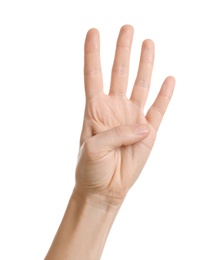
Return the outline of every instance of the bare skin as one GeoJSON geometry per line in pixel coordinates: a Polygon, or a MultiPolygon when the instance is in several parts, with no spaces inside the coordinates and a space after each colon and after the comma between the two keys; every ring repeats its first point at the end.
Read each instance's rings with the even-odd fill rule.
{"type": "Polygon", "coordinates": [[[154,57],[154,44],[150,39],[143,42],[139,68],[138,73],[130,99],[126,99],[126,93],[128,81],[130,52],[133,33],[133,28],[130,26],[122,26],[118,39],[115,58],[112,71],[111,84],[109,96],[103,93],[103,85],[99,53],[100,49],[99,38],[99,33],[94,29],[88,32],[85,45],[85,76],[86,106],[83,130],[81,137],[81,144],[86,143],[84,144],[89,150],[89,158],[92,154],[94,162],[86,160],[83,149],[80,159],[85,161],[77,166],[77,186],[88,192],[100,192],[112,199],[112,195],[116,199],[122,200],[129,189],[138,177],[145,164],[153,146],[158,128],[173,92],[174,80],[171,76],[165,80],[160,92],[155,102],[145,116],[144,109],[149,90],[152,72],[154,57]],[[117,126],[143,125],[147,125],[150,130],[148,137],[138,142],[129,145],[125,145],[118,147],[106,146],[105,144],[99,145],[102,136],[92,137],[109,129],[115,129],[114,136],[120,134],[123,130],[117,126]]]}
{"type": "Polygon", "coordinates": [[[150,40],[145,40],[142,45],[140,61],[137,75],[130,98],[125,97],[128,83],[130,53],[133,34],[133,27],[125,24],[121,29],[118,37],[111,78],[110,91],[108,95],[104,94],[100,58],[100,44],[99,33],[95,28],[88,31],[85,42],[85,49],[84,74],[85,82],[86,104],[83,127],[81,135],[78,163],[76,169],[76,184],[61,225],[45,260],[58,259],[100,259],[108,234],[120,207],[127,193],[139,176],[149,156],[155,141],[158,129],[173,93],[175,82],[173,77],[166,78],[154,102],[145,115],[144,108],[148,95],[152,73],[154,57],[154,43],[150,40]]]}

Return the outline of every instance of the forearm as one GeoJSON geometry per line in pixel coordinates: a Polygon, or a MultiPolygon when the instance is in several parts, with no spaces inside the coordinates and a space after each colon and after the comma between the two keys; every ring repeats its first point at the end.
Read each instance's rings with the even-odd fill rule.
{"type": "Polygon", "coordinates": [[[110,203],[101,203],[94,197],[83,195],[79,193],[74,190],[68,205],[64,216],[60,226],[45,260],[85,260],[83,259],[99,260],[101,255],[108,235],[111,227],[120,207],[108,204],[110,203]]]}

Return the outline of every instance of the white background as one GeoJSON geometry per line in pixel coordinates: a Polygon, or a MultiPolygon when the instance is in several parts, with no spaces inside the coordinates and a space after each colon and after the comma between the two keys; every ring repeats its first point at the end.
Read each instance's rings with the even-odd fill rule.
{"type": "Polygon", "coordinates": [[[103,260],[121,259],[126,260],[164,260],[211,259],[211,170],[210,157],[211,137],[210,114],[211,108],[210,97],[211,79],[210,75],[211,47],[210,27],[211,21],[209,0],[193,1],[149,0],[141,1],[133,0],[101,1],[97,0],[61,1],[46,0],[28,1],[0,0],[0,249],[0,260],[34,260],[43,259],[51,243],[62,217],[74,184],[74,175],[84,108],[83,67],[83,47],[85,35],[89,28],[94,27],[99,29],[101,36],[101,52],[105,86],[107,92],[117,35],[121,26],[125,24],[132,24],[135,30],[131,60],[129,94],[136,74],[142,40],[146,38],[154,40],[156,47],[155,65],[150,94],[147,105],[149,106],[154,99],[164,78],[169,75],[174,75],[177,81],[173,98],[160,129],[156,143],[150,158],[139,179],[128,194],[111,231],[102,256],[103,260]]]}

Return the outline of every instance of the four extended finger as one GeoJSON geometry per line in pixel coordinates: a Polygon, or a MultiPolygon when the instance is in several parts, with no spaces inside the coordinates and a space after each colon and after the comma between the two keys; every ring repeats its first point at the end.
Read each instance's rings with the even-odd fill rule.
{"type": "Polygon", "coordinates": [[[94,29],[90,29],[87,34],[85,42],[84,51],[84,75],[85,85],[86,99],[91,98],[96,95],[103,91],[103,82],[101,69],[100,54],[100,39],[98,30],[94,29]]]}
{"type": "Polygon", "coordinates": [[[153,66],[154,58],[154,44],[152,40],[147,39],[143,42],[142,47],[140,61],[137,75],[132,92],[130,100],[138,105],[142,107],[144,107],[149,91],[150,84],[151,80],[153,66]]]}
{"type": "Polygon", "coordinates": [[[109,94],[111,95],[115,95],[122,96],[126,95],[127,86],[128,82],[129,69],[130,55],[132,42],[133,34],[134,31],[132,26],[128,25],[125,25],[121,28],[117,42],[115,56],[112,70],[111,81],[110,90],[109,94]]]}
{"type": "Polygon", "coordinates": [[[167,77],[164,82],[157,97],[156,98],[153,104],[148,111],[146,117],[147,120],[156,131],[157,131],[159,127],[161,122],[169,103],[172,96],[175,84],[175,79],[172,77],[167,77]]]}

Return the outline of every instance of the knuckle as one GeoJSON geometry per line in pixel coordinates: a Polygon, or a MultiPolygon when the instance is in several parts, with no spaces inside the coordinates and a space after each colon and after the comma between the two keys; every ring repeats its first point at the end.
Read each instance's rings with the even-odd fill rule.
{"type": "Polygon", "coordinates": [[[132,44],[128,43],[128,41],[124,41],[120,40],[122,41],[118,41],[117,46],[118,49],[123,49],[125,51],[130,52],[131,48],[131,45],[132,44]]]}
{"type": "Polygon", "coordinates": [[[148,89],[149,88],[149,84],[146,80],[142,79],[136,79],[135,84],[137,86],[144,89],[148,89]]]}
{"type": "Polygon", "coordinates": [[[118,138],[119,134],[119,130],[120,132],[119,127],[115,127],[113,130],[116,137],[117,136],[118,138]]]}
{"type": "Polygon", "coordinates": [[[115,135],[118,137],[124,135],[124,130],[123,126],[118,126],[120,127],[115,127],[114,130],[115,135]]]}
{"type": "Polygon", "coordinates": [[[153,105],[153,110],[154,110],[159,114],[162,116],[163,116],[165,112],[165,108],[159,105],[153,105]]]}
{"type": "Polygon", "coordinates": [[[125,75],[126,77],[128,74],[129,70],[128,66],[122,65],[114,65],[112,69],[112,72],[115,74],[123,76],[125,75]]]}
{"type": "Polygon", "coordinates": [[[96,66],[91,66],[89,67],[85,67],[84,70],[84,75],[87,76],[95,77],[101,75],[101,68],[96,66]]]}
{"type": "Polygon", "coordinates": [[[83,147],[83,151],[88,157],[92,157],[94,153],[94,149],[95,151],[93,143],[91,139],[88,139],[84,142],[83,147]]]}

